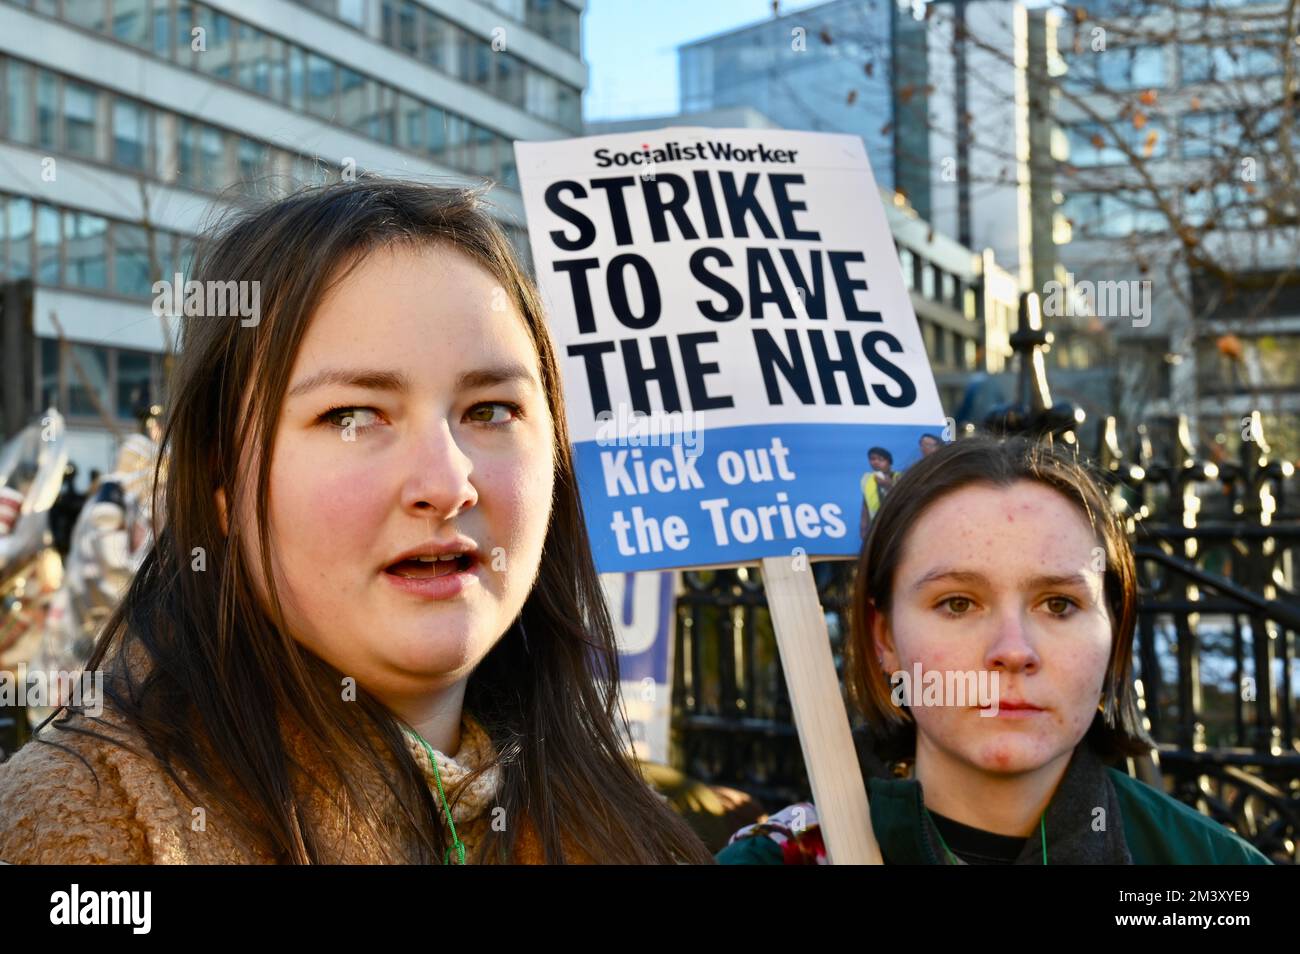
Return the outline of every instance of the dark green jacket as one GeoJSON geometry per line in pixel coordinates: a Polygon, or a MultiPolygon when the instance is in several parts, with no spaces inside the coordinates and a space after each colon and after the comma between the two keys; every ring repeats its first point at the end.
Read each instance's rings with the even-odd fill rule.
{"type": "MultiPolygon", "coordinates": [[[[1270,864],[1269,860],[1250,844],[1209,818],[1173,798],[1104,764],[1082,742],[1045,813],[1047,864],[1270,864]],[[1117,813],[1122,824],[1111,824],[1117,813]]],[[[873,827],[885,864],[937,864],[950,863],[939,841],[937,830],[925,809],[920,783],[914,780],[869,778],[867,785],[873,827]]],[[[724,864],[782,864],[782,848],[771,838],[760,835],[740,838],[717,854],[717,861],[724,864]]],[[[1037,832],[1029,838],[1017,864],[1042,864],[1043,841],[1037,832]]]]}

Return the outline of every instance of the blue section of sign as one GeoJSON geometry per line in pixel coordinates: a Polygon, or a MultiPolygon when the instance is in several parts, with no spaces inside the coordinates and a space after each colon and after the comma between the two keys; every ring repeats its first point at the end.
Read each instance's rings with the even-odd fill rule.
{"type": "Polygon", "coordinates": [[[934,425],[834,424],[755,425],[710,429],[694,435],[664,435],[659,446],[628,440],[621,443],[578,442],[574,447],[578,479],[597,569],[602,573],[750,562],[769,556],[790,555],[798,547],[810,556],[852,556],[861,549],[860,524],[867,495],[879,499],[879,489],[864,493],[863,478],[874,472],[867,453],[873,448],[883,448],[892,458],[878,484],[887,496],[888,481],[920,458],[922,434],[943,435],[943,423],[934,425]]]}
{"type": "Polygon", "coordinates": [[[658,593],[655,642],[642,652],[620,654],[620,679],[626,682],[639,682],[647,677],[661,685],[669,683],[668,663],[670,642],[675,637],[674,592],[674,580],[673,573],[639,575],[626,574],[623,605],[619,610],[615,625],[632,626],[633,622],[634,593],[637,586],[654,586],[658,593]]]}

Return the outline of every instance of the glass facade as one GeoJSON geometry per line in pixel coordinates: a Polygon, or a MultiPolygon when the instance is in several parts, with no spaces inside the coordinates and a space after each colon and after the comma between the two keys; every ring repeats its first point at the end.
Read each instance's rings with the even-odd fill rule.
{"type": "Polygon", "coordinates": [[[178,249],[187,241],[182,235],[161,229],[146,229],[141,225],[34,201],[29,197],[0,193],[0,280],[33,277],[41,285],[108,293],[135,299],[151,298],[153,281],[173,276],[179,257],[178,249]],[[150,232],[152,240],[154,263],[150,263],[150,232]]]}
{"type": "MultiPolygon", "coordinates": [[[[444,108],[415,97],[408,98],[428,110],[439,110],[449,124],[463,124],[467,130],[462,143],[487,144],[447,151],[431,145],[443,137],[425,122],[422,142],[412,139],[409,146],[398,140],[396,107],[399,91],[382,81],[204,5],[176,0],[136,0],[125,14],[132,23],[149,11],[152,30],[124,29],[123,37],[115,33],[117,2],[113,19],[85,15],[77,24],[129,42],[150,53],[384,143],[418,153],[467,174],[484,176],[516,189],[512,139],[444,108]]],[[[382,40],[463,81],[477,85],[497,97],[576,133],[582,129],[580,90],[528,65],[507,51],[493,51],[491,44],[416,4],[371,0],[381,4],[375,15],[384,17],[382,40]],[[407,44],[402,23],[411,23],[407,44]]],[[[6,84],[16,99],[14,137],[53,151],[68,151],[91,158],[99,147],[87,138],[90,87],[41,71],[36,80],[34,115],[25,108],[31,97],[21,86],[27,75],[6,84]],[[34,132],[20,123],[34,121],[34,132]]],[[[187,173],[187,182],[206,187],[200,161],[197,174],[187,173]]],[[[96,0],[88,5],[108,10],[107,0],[96,0]]],[[[456,138],[452,130],[444,130],[445,138],[456,138]]],[[[61,14],[53,5],[44,13],[61,14]]],[[[68,20],[69,6],[60,12],[68,20]]]]}
{"type": "Polygon", "coordinates": [[[161,354],[108,346],[43,338],[38,340],[37,407],[54,406],[65,410],[73,420],[79,418],[90,424],[101,424],[105,417],[125,422],[133,420],[143,404],[157,402],[163,395],[161,354]]]}
{"type": "Polygon", "coordinates": [[[731,107],[752,107],[787,129],[857,134],[863,138],[878,183],[889,190],[895,187],[893,141],[887,127],[893,112],[890,40],[891,4],[871,5],[844,0],[801,13],[795,13],[678,48],[680,107],[684,113],[731,107]],[[870,74],[863,67],[870,62],[870,74]]]}
{"type": "Polygon", "coordinates": [[[1068,57],[1068,71],[1063,78],[1063,86],[1075,92],[1087,92],[1099,89],[1118,92],[1162,88],[1170,85],[1172,78],[1172,48],[1158,45],[1137,45],[1126,47],[1110,47],[1097,53],[1087,48],[1068,57]]]}
{"type": "Polygon", "coordinates": [[[1065,127],[1069,148],[1069,164],[1078,167],[1086,167],[1125,164],[1130,162],[1129,155],[1135,156],[1138,160],[1163,158],[1168,154],[1169,140],[1164,122],[1158,119],[1146,119],[1138,126],[1131,120],[1118,120],[1112,123],[1082,122],[1065,127]]]}

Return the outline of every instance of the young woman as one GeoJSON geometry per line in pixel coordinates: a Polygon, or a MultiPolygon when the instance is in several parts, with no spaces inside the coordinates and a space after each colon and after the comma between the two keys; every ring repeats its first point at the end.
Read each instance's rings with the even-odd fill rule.
{"type": "Polygon", "coordinates": [[[537,292],[474,192],[365,178],[307,191],[238,216],[199,244],[192,280],[259,304],[259,314],[186,316],[164,440],[166,483],[157,540],[85,668],[107,672],[103,717],[70,710],[0,768],[0,860],[11,862],[412,862],[709,862],[708,852],[645,783],[624,752],[615,641],[588,546],[573,470],[557,367],[537,292]]]}
{"type": "MultiPolygon", "coordinates": [[[[960,440],[925,456],[902,474],[880,509],[858,562],[846,670],[851,696],[882,745],[883,757],[901,756],[902,777],[870,778],[868,784],[873,830],[887,864],[1268,863],[1262,854],[1215,822],[1108,764],[1150,754],[1153,744],[1141,727],[1130,670],[1137,601],[1134,560],[1127,537],[1094,479],[1067,454],[1027,442],[979,437],[960,440]]],[[[802,804],[736,834],[718,858],[727,863],[814,863],[824,858],[813,805],[802,804]]]]}

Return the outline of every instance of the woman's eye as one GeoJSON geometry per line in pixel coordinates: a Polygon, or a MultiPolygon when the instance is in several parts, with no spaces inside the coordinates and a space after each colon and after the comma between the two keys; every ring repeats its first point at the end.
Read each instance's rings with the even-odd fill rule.
{"type": "Polygon", "coordinates": [[[485,402],[475,406],[467,412],[467,418],[475,422],[495,426],[507,425],[520,415],[521,410],[518,405],[508,402],[485,402]],[[502,410],[509,412],[506,416],[495,413],[502,410]]]}
{"type": "Polygon", "coordinates": [[[941,601],[940,605],[946,608],[951,615],[962,615],[970,609],[972,602],[969,598],[963,597],[951,597],[941,601]]]}
{"type": "Polygon", "coordinates": [[[1075,601],[1067,597],[1061,596],[1047,598],[1044,605],[1046,605],[1052,615],[1061,616],[1068,616],[1076,606],[1075,601]]]}
{"type": "Polygon", "coordinates": [[[321,415],[320,420],[340,429],[351,427],[358,430],[364,429],[371,426],[377,422],[379,418],[378,412],[374,408],[362,407],[335,407],[321,415]]]}

